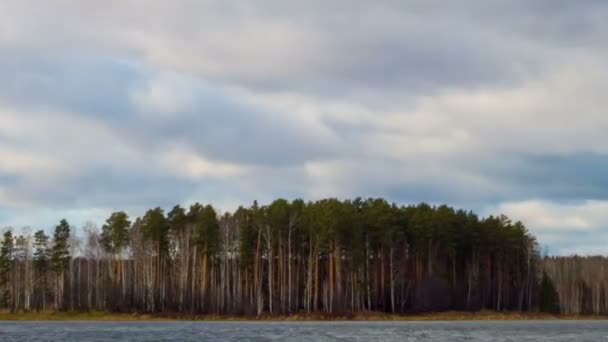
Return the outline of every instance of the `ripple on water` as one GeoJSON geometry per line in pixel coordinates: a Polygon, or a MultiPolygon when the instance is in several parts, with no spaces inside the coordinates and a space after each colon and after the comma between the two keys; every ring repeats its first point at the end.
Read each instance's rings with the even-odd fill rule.
{"type": "Polygon", "coordinates": [[[64,342],[89,341],[135,342],[152,341],[280,341],[284,342],[297,341],[485,341],[608,341],[608,321],[528,321],[526,322],[4,322],[0,323],[0,341],[14,342],[44,341],[60,341],[64,342]]]}

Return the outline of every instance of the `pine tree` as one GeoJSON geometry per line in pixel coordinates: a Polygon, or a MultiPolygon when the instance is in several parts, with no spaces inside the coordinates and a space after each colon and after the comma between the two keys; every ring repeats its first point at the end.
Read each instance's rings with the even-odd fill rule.
{"type": "Polygon", "coordinates": [[[201,306],[203,310],[207,310],[207,306],[211,303],[211,298],[209,294],[210,290],[213,271],[213,257],[218,249],[219,229],[219,225],[216,212],[212,206],[208,205],[202,208],[196,222],[197,234],[196,241],[202,256],[202,279],[201,306]]]}
{"type": "Polygon", "coordinates": [[[130,229],[131,223],[127,214],[121,211],[113,213],[106,221],[106,222],[102,227],[102,231],[100,239],[100,244],[107,253],[114,255],[120,255],[129,244],[130,229]]]}
{"type": "Polygon", "coordinates": [[[131,223],[127,214],[123,211],[112,213],[103,226],[99,242],[104,251],[114,258],[108,261],[110,264],[110,277],[112,281],[114,296],[109,299],[113,300],[112,307],[120,307],[124,302],[127,290],[125,279],[125,264],[123,255],[129,244],[130,240],[130,233],[131,223]]]}
{"type": "Polygon", "coordinates": [[[34,248],[33,263],[36,276],[37,291],[38,295],[36,296],[38,300],[37,310],[46,310],[46,303],[48,280],[48,272],[50,267],[49,262],[49,256],[50,252],[49,247],[49,237],[45,234],[43,230],[38,230],[34,236],[34,248]]]}
{"type": "Polygon", "coordinates": [[[56,309],[61,309],[63,305],[65,274],[69,266],[70,256],[69,242],[70,234],[70,227],[68,222],[64,219],[55,227],[53,238],[53,244],[51,249],[50,262],[51,269],[55,275],[55,305],[56,309]]]}
{"type": "Polygon", "coordinates": [[[2,289],[1,298],[1,303],[3,307],[13,309],[12,303],[11,276],[14,265],[14,238],[11,230],[7,230],[4,234],[0,250],[0,289],[2,289]]]}
{"type": "Polygon", "coordinates": [[[551,279],[546,272],[543,272],[540,288],[540,295],[539,302],[540,300],[539,307],[541,312],[553,313],[555,314],[560,313],[559,297],[554,285],[551,279]]]}
{"type": "Polygon", "coordinates": [[[160,310],[164,309],[165,288],[167,275],[166,273],[168,252],[168,235],[170,226],[161,208],[155,208],[148,211],[142,219],[142,230],[144,240],[152,243],[154,254],[153,280],[152,297],[152,302],[150,306],[152,311],[160,310]]]}

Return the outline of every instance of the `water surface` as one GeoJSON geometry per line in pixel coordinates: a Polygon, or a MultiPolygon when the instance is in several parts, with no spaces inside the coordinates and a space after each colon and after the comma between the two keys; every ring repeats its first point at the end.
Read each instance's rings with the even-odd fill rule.
{"type": "Polygon", "coordinates": [[[64,342],[109,341],[117,342],[130,341],[136,342],[143,341],[308,341],[595,341],[608,341],[608,321],[493,321],[477,322],[473,321],[457,322],[11,322],[0,322],[0,341],[60,341],[64,342]]]}

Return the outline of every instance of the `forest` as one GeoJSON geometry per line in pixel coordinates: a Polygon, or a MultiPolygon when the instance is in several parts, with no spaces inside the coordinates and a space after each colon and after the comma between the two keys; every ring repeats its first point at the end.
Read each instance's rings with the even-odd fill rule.
{"type": "Polygon", "coordinates": [[[25,231],[18,233],[9,228],[3,234],[0,249],[0,308],[12,312],[35,311],[91,311],[238,315],[365,312],[407,313],[454,310],[471,311],[485,310],[579,314],[608,314],[608,261],[602,257],[541,257],[537,241],[521,222],[514,222],[503,215],[481,218],[469,211],[425,204],[401,206],[379,198],[344,200],[331,198],[312,202],[278,199],[267,205],[253,204],[230,213],[218,213],[213,206],[196,203],[187,208],[176,206],[167,212],[160,208],[149,209],[142,217],[132,219],[124,212],[113,212],[99,229],[90,222],[80,231],[63,219],[51,230],[25,231]]]}

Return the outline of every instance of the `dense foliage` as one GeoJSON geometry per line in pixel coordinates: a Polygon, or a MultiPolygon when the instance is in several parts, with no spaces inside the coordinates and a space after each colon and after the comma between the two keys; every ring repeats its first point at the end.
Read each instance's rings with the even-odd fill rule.
{"type": "Polygon", "coordinates": [[[396,313],[447,310],[505,310],[536,311],[544,304],[553,311],[559,305],[551,295],[559,293],[542,273],[535,240],[521,222],[513,222],[504,216],[480,218],[473,213],[444,206],[417,205],[404,207],[389,203],[382,199],[358,199],[352,200],[326,199],[314,202],[278,200],[261,207],[256,201],[249,207],[241,207],[233,213],[218,214],[212,206],[195,203],[187,209],[177,206],[167,213],[161,208],[152,209],[132,222],[125,212],[112,213],[99,232],[89,225],[85,230],[84,245],[74,238],[73,231],[65,219],[56,227],[51,239],[41,230],[33,235],[6,233],[0,251],[0,287],[3,307],[12,310],[88,310],[238,314],[379,311],[396,313]],[[553,289],[551,294],[543,294],[546,288],[553,289]]]}

